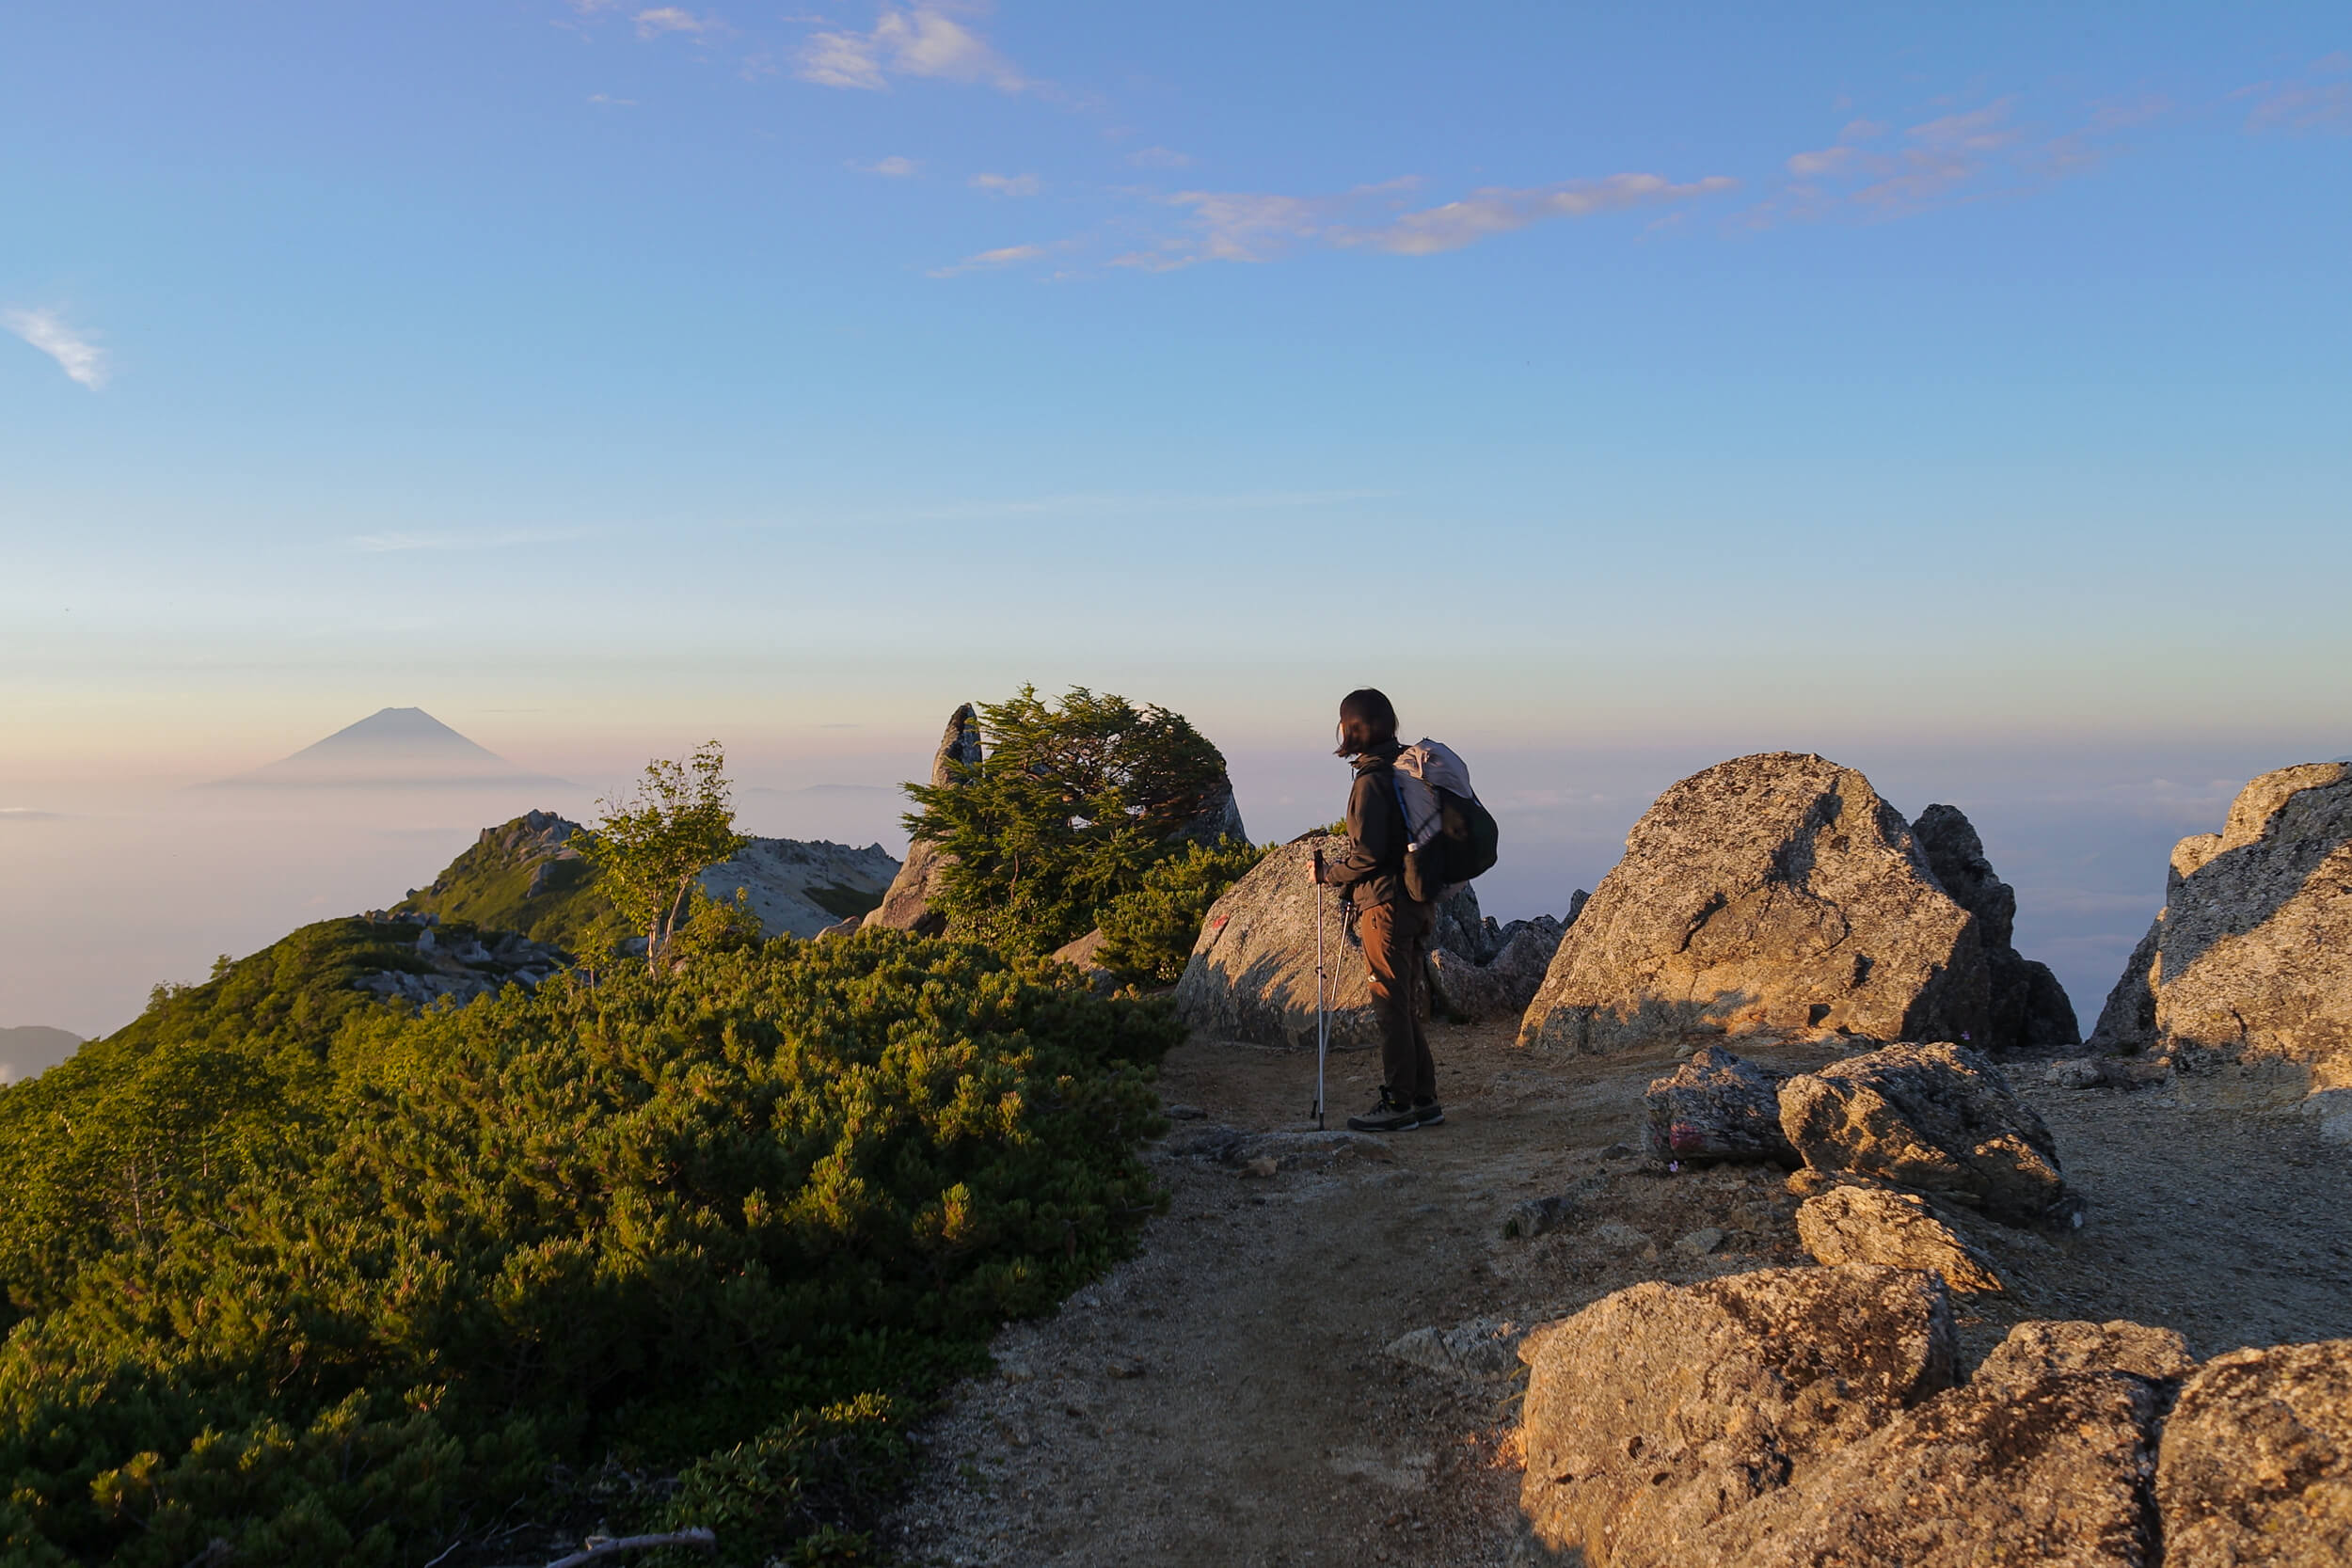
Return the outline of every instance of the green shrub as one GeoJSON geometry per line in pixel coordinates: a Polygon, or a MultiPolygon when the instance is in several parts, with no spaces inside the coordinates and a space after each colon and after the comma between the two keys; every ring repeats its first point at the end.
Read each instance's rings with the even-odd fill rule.
{"type": "MultiPolygon", "coordinates": [[[[974,1365],[998,1322],[1044,1310],[1122,1252],[1159,1197],[1133,1151],[1161,1126],[1146,1072],[1181,1032],[1162,1006],[1093,997],[1068,971],[893,932],[746,946],[723,927],[661,977],[634,966],[421,1013],[332,996],[278,949],[158,1004],[158,1013],[79,1056],[103,1068],[0,1091],[0,1207],[12,1250],[0,1259],[22,1320],[0,1353],[0,1560],[181,1564],[220,1537],[242,1563],[423,1562],[469,1527],[528,1502],[549,1466],[611,1455],[685,1471],[671,1508],[727,1519],[725,1550],[857,1561],[862,1522],[895,1464],[905,1406],[974,1365]],[[167,1221],[125,1222],[119,1193],[91,1214],[57,1205],[59,1174],[12,1138],[72,1123],[75,1169],[119,1172],[194,1122],[189,1083],[219,1066],[189,1052],[227,1053],[239,1152],[209,1165],[183,1152],[167,1221]],[[237,1035],[230,996],[262,1031],[237,1035]]],[[[295,946],[340,963],[334,933],[295,946]]]]}
{"type": "Polygon", "coordinates": [[[1168,987],[1180,978],[1202,926],[1216,899],[1263,859],[1270,850],[1226,839],[1214,849],[1192,844],[1182,856],[1161,861],[1145,871],[1136,891],[1120,895],[1102,911],[1100,924],[1105,937],[1097,960],[1124,981],[1146,987],[1168,987]]]}

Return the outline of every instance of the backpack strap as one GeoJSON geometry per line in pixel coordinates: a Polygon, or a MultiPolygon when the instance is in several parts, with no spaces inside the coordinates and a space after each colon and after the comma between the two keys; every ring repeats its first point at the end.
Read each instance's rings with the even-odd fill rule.
{"type": "Polygon", "coordinates": [[[1397,781],[1395,768],[1391,765],[1391,771],[1392,796],[1398,805],[1407,853],[1417,847],[1410,812],[1402,793],[1401,784],[1397,781]]]}

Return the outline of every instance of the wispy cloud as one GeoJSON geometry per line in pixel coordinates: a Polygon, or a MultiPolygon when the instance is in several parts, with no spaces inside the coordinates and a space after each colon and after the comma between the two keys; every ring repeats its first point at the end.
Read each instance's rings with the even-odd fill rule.
{"type": "Polygon", "coordinates": [[[799,54],[799,73],[803,79],[830,87],[866,90],[885,90],[892,74],[990,85],[1005,92],[1020,92],[1036,87],[978,34],[957,20],[952,12],[984,12],[985,7],[936,0],[904,9],[884,6],[871,32],[828,31],[811,35],[799,54]]]}
{"type": "Polygon", "coordinates": [[[1264,262],[1276,260],[1301,245],[1373,249],[1399,255],[1422,256],[1452,251],[1549,219],[1584,217],[1637,206],[1688,201],[1732,189],[1738,182],[1723,175],[1679,183],[1653,174],[1629,173],[1531,188],[1484,187],[1458,200],[1406,211],[1406,197],[1422,182],[1409,176],[1331,196],[1299,197],[1272,193],[1182,191],[1159,199],[1190,211],[1192,231],[1113,259],[1112,264],[1152,271],[1170,271],[1206,261],[1264,262]],[[1366,210],[1384,204],[1391,213],[1375,220],[1366,210]]]}
{"type": "Polygon", "coordinates": [[[637,106],[637,100],[612,96],[600,93],[589,95],[587,102],[593,104],[605,107],[630,107],[637,106]]]}
{"type": "Polygon", "coordinates": [[[2254,98],[2246,124],[2252,131],[2321,131],[2352,132],[2352,53],[2337,52],[2314,61],[2302,74],[2280,83],[2259,83],[2236,95],[2254,98]]]}
{"type": "Polygon", "coordinates": [[[61,814],[23,806],[0,806],[0,822],[16,821],[55,820],[59,819],[61,814]]]}
{"type": "Polygon", "coordinates": [[[1531,189],[1484,188],[1460,200],[1405,214],[1378,227],[1339,231],[1332,242],[1346,246],[1367,246],[1401,255],[1429,255],[1461,248],[1484,239],[1554,218],[1580,218],[1635,207],[1686,201],[1736,189],[1738,181],[1720,175],[1678,184],[1654,174],[1628,173],[1595,181],[1577,181],[1531,189]]]}
{"type": "Polygon", "coordinates": [[[393,531],[352,536],[347,542],[352,549],[370,554],[415,551],[470,551],[566,543],[588,537],[588,530],[511,531],[477,533],[393,531]]]}
{"type": "Polygon", "coordinates": [[[2090,171],[2109,157],[2122,133],[2162,117],[2173,107],[2166,98],[2148,96],[2094,106],[2073,129],[2054,134],[2019,119],[2014,97],[1924,120],[1893,136],[1886,123],[1862,119],[1850,121],[1830,146],[1796,152],[1783,163],[1793,182],[1740,216],[1749,228],[1846,214],[1883,219],[1920,213],[1955,201],[2027,189],[2090,171]]]}
{"type": "Polygon", "coordinates": [[[1022,262],[1041,260],[1049,255],[1054,247],[1038,244],[1027,244],[992,249],[970,256],[952,265],[931,270],[928,275],[936,278],[953,277],[976,271],[996,270],[1022,262]]]}
{"type": "Polygon", "coordinates": [[[678,7],[664,7],[638,11],[633,18],[638,37],[644,40],[652,40],[670,34],[698,36],[725,31],[724,25],[716,16],[699,17],[678,7]]]}
{"type": "Polygon", "coordinates": [[[1191,166],[1195,161],[1190,155],[1163,147],[1155,146],[1139,150],[1129,154],[1126,160],[1129,165],[1142,168],[1179,169],[1191,166]]]}
{"type": "Polygon", "coordinates": [[[973,187],[1009,197],[1027,197],[1037,195],[1041,188],[1040,178],[1032,173],[1010,176],[993,173],[980,173],[972,177],[968,183],[973,187]]]}
{"type": "Polygon", "coordinates": [[[106,353],[67,325],[54,309],[16,309],[0,312],[0,325],[36,349],[51,356],[71,379],[94,391],[103,387],[110,375],[106,353]]]}
{"type": "Polygon", "coordinates": [[[921,166],[917,160],[899,155],[890,155],[870,163],[850,162],[848,166],[855,170],[890,178],[909,178],[918,173],[921,166]]]}

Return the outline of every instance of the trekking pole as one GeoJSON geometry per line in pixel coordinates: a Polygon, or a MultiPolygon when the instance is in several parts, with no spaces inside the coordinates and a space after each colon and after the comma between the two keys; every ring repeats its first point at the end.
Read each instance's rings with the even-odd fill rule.
{"type": "Polygon", "coordinates": [[[1318,989],[1317,1020],[1317,1073],[1313,1110],[1318,1131],[1325,1130],[1325,1066],[1328,1037],[1327,994],[1325,949],[1325,885],[1321,877],[1323,859],[1320,848],[1313,852],[1317,877],[1316,959],[1318,989]]]}

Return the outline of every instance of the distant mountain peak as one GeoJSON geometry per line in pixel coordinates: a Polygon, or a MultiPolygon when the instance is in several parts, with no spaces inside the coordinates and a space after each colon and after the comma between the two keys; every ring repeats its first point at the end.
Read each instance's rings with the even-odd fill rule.
{"type": "Polygon", "coordinates": [[[281,766],[307,758],[323,760],[389,755],[459,757],[493,763],[502,768],[510,766],[493,752],[438,721],[420,707],[387,707],[334,733],[272,766],[281,766]]]}
{"type": "Polygon", "coordinates": [[[206,787],[416,787],[565,784],[563,780],[524,770],[438,721],[421,708],[387,706],[284,758],[206,787]]]}

